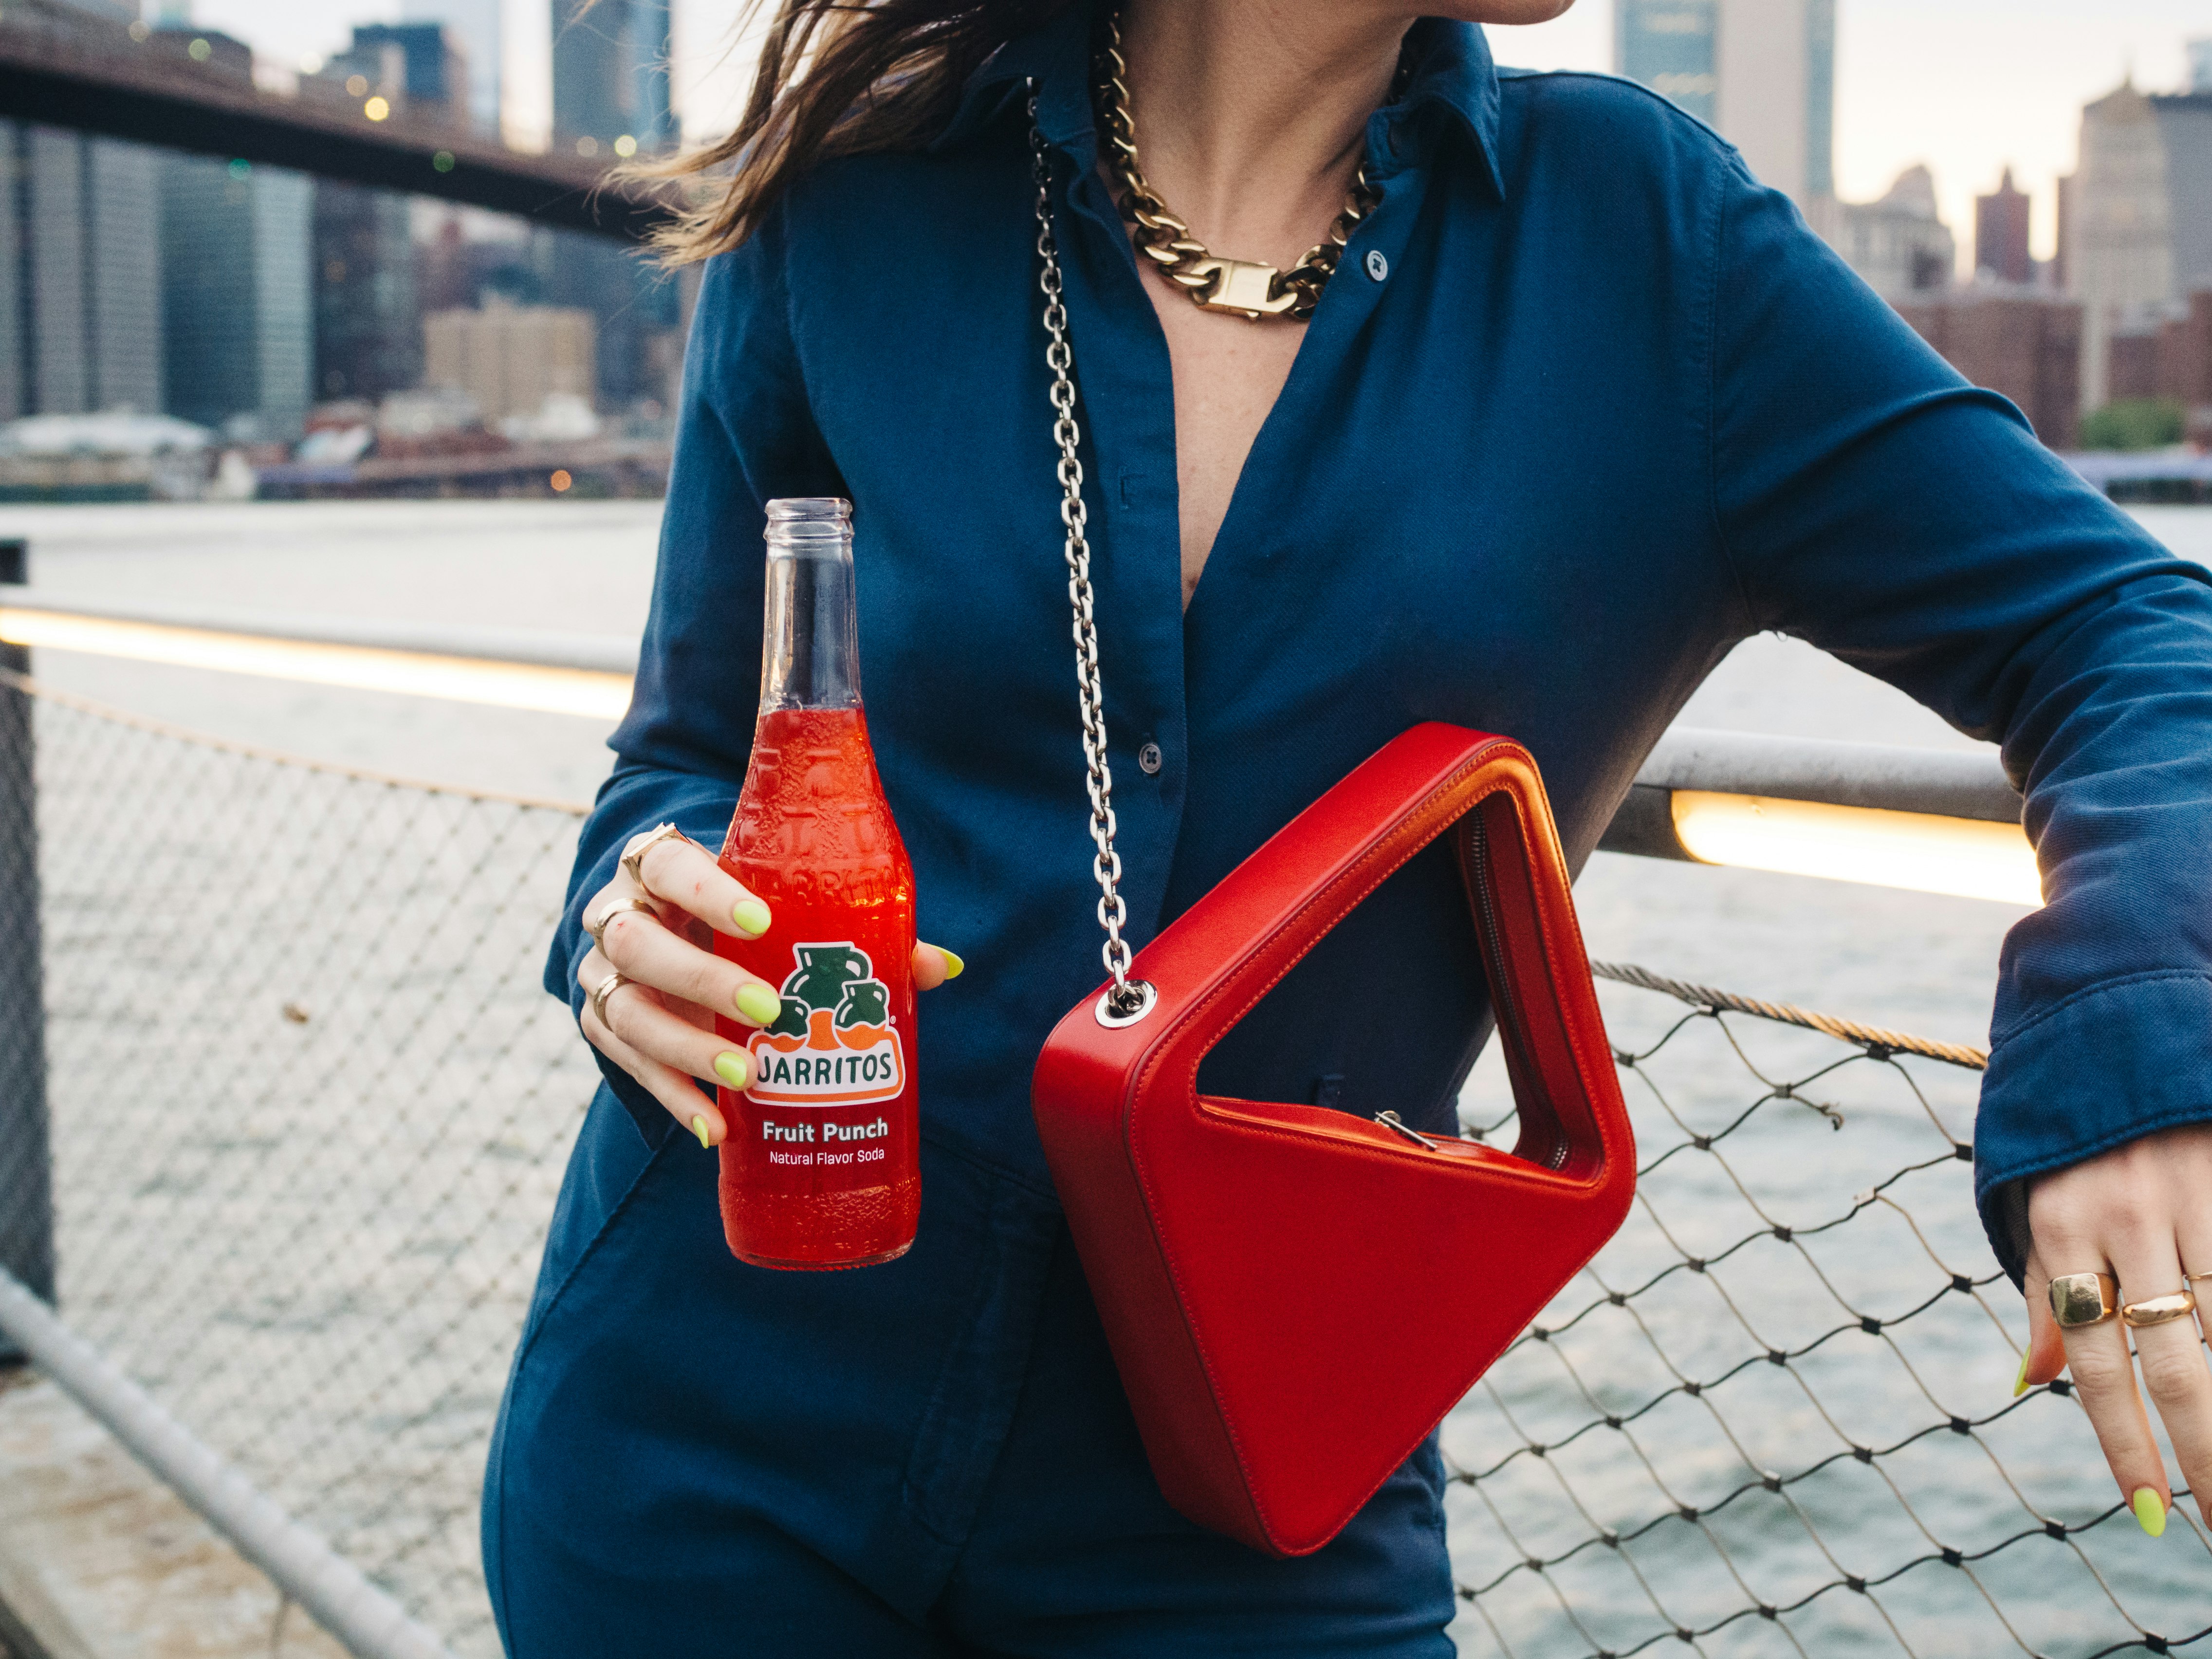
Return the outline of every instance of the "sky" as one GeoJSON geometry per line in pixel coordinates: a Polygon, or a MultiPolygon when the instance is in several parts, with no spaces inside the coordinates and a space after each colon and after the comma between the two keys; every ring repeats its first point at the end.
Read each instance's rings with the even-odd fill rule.
{"type": "MultiPolygon", "coordinates": [[[[2055,240],[2055,178],[2073,167],[2081,104],[2118,86],[2131,68],[2137,84],[2154,90],[2178,88],[2185,80],[2184,40],[2212,34],[2212,0],[1839,0],[1836,152],[1838,193],[1850,201],[1879,197],[1902,168],[1923,161],[1934,172],[1944,216],[1970,262],[1973,196],[1994,188],[2004,165],[2034,198],[2034,241],[2046,258],[2055,240]]],[[[350,23],[398,18],[402,0],[188,0],[193,21],[242,37],[272,63],[292,64],[343,46],[350,23]]],[[[688,133],[702,135],[726,127],[742,97],[744,65],[726,50],[744,0],[677,0],[672,86],[688,133]]],[[[1547,25],[1492,30],[1493,49],[1500,62],[1531,68],[1611,70],[1613,15],[1611,0],[1581,0],[1562,18],[1547,25]]],[[[550,0],[503,0],[507,122],[512,137],[527,142],[550,122],[550,0]]],[[[412,0],[414,15],[429,12],[432,0],[412,0]]],[[[158,9],[173,13],[179,0],[159,0],[158,9]]]]}

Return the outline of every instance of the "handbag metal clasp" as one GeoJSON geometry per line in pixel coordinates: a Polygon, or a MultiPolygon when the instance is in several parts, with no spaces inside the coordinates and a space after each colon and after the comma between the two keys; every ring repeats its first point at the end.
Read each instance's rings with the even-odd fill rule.
{"type": "Polygon", "coordinates": [[[1127,981],[1127,990],[1133,994],[1126,1009],[1115,1006],[1116,988],[1110,987],[1098,998],[1094,1012],[1098,1024],[1108,1030],[1118,1030],[1134,1025],[1147,1017],[1157,1003],[1158,992],[1150,981],[1136,980],[1127,981]]]}

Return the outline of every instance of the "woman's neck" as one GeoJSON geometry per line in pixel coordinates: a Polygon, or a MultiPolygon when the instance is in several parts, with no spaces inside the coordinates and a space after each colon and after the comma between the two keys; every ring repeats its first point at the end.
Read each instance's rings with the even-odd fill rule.
{"type": "Polygon", "coordinates": [[[1349,189],[1363,154],[1365,122],[1387,99],[1411,12],[1352,0],[1123,0],[1120,23],[1141,164],[1148,182],[1199,239],[1218,255],[1288,266],[1322,236],[1349,189]]]}

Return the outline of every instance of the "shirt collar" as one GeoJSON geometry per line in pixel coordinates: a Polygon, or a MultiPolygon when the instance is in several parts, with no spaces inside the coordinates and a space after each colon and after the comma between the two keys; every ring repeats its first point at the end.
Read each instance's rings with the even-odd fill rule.
{"type": "MultiPolygon", "coordinates": [[[[939,150],[963,142],[987,125],[1018,97],[1021,83],[1033,77],[1039,84],[1039,125],[1047,141],[1072,153],[1085,167],[1095,156],[1096,140],[1089,86],[1093,3],[1077,0],[1050,20],[998,49],[970,77],[952,120],[931,148],[939,150]]],[[[1437,18],[1418,20],[1407,38],[1411,79],[1393,111],[1407,117],[1438,111],[1465,129],[1498,195],[1504,194],[1498,160],[1499,82],[1486,37],[1477,26],[1437,18]]],[[[1416,146],[1426,143],[1434,123],[1416,118],[1394,123],[1416,146]]],[[[1378,158],[1387,169],[1405,157],[1378,158]]]]}

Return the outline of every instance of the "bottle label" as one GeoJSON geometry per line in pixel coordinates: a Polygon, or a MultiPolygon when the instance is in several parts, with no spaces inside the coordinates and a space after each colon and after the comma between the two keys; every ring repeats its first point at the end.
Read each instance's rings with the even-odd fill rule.
{"type": "Polygon", "coordinates": [[[848,1107],[896,1098],[906,1086],[903,1052],[890,1006],[890,990],[876,975],[869,955],[849,940],[798,944],[792,948],[795,965],[781,987],[782,1007],[778,1019],[748,1039],[755,1079],[745,1095],[755,1103],[786,1107],[848,1107]]]}

